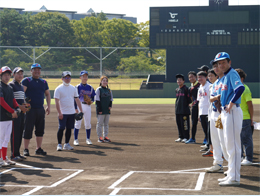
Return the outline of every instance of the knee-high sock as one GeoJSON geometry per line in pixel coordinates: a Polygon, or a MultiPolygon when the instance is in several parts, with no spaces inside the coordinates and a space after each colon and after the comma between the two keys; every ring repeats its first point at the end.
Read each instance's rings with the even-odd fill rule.
{"type": "Polygon", "coordinates": [[[6,147],[2,147],[2,150],[3,160],[5,160],[7,155],[7,148],[6,147]]]}
{"type": "Polygon", "coordinates": [[[87,140],[88,139],[90,139],[91,129],[86,129],[87,140]]]}
{"type": "Polygon", "coordinates": [[[78,137],[79,129],[74,128],[74,138],[75,140],[79,138],[78,137]]]}

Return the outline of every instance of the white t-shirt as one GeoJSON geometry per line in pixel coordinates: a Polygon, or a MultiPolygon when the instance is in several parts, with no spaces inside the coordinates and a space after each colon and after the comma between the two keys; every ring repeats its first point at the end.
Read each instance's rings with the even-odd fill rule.
{"type": "Polygon", "coordinates": [[[74,101],[75,97],[79,97],[78,93],[75,87],[71,85],[67,86],[66,86],[63,84],[61,84],[55,89],[54,94],[54,98],[55,98],[59,99],[60,109],[63,115],[64,114],[74,114],[75,112],[74,101]]]}
{"type": "Polygon", "coordinates": [[[200,85],[199,90],[198,88],[197,101],[199,101],[199,115],[208,115],[208,110],[210,106],[210,93],[209,91],[210,83],[207,81],[204,86],[200,85]]]}
{"type": "MultiPolygon", "coordinates": [[[[212,120],[211,119],[211,115],[213,111],[213,106],[211,102],[210,101],[209,99],[210,105],[208,109],[208,121],[212,120]]],[[[209,97],[212,93],[212,88],[213,84],[210,84],[209,89],[209,97]]]]}

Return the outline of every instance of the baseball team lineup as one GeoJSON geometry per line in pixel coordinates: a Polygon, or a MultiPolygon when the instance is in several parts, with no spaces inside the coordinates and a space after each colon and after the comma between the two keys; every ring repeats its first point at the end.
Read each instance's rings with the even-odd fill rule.
{"type": "MultiPolygon", "coordinates": [[[[189,89],[185,84],[185,77],[182,73],[176,75],[177,82],[175,112],[178,131],[178,138],[174,141],[191,145],[196,142],[197,125],[200,121],[205,137],[201,151],[203,157],[213,157],[213,166],[204,170],[209,173],[224,173],[223,166],[224,159],[228,162],[228,169],[225,173],[226,177],[218,179],[220,186],[240,186],[240,171],[241,165],[253,165],[253,145],[252,141],[253,111],[252,99],[250,90],[243,82],[246,76],[245,71],[231,67],[231,58],[227,52],[219,52],[211,62],[212,69],[202,65],[199,72],[191,71],[187,74],[191,85],[189,89]],[[191,138],[190,135],[190,114],[191,116],[191,138]]],[[[23,69],[17,66],[13,71],[7,66],[1,68],[0,72],[1,76],[1,114],[0,123],[1,127],[0,144],[0,166],[5,167],[30,158],[29,144],[34,132],[36,139],[36,148],[34,153],[37,155],[48,156],[42,147],[45,128],[45,115],[49,115],[51,111],[51,98],[48,83],[40,77],[42,66],[36,63],[31,66],[32,77],[23,77],[23,69]],[[7,148],[11,140],[11,149],[10,160],[8,157],[7,148]],[[23,153],[19,152],[23,141],[24,146],[23,153]],[[48,106],[44,107],[44,98],[48,106]],[[12,74],[14,79],[9,83],[12,74]]],[[[108,76],[101,76],[99,86],[96,90],[88,83],[89,71],[83,70],[78,74],[82,82],[74,87],[70,83],[72,79],[70,71],[64,71],[61,78],[62,82],[54,91],[54,96],[58,122],[57,139],[57,151],[72,150],[80,145],[79,140],[79,133],[83,120],[86,133],[86,145],[92,145],[91,136],[91,105],[95,102],[97,119],[96,130],[97,143],[112,142],[108,136],[109,130],[109,120],[112,108],[113,95],[108,83],[108,76]],[[72,134],[75,140],[70,143],[72,134]],[[63,144],[63,134],[65,139],[63,144]]]]}

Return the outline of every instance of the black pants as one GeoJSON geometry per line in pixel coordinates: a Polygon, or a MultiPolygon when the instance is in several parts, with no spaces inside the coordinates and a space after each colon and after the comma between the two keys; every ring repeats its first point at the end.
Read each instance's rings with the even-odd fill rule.
{"type": "Polygon", "coordinates": [[[64,114],[62,120],[58,119],[59,121],[59,128],[57,134],[58,145],[59,144],[63,143],[62,142],[63,133],[65,128],[66,128],[65,137],[65,143],[69,143],[71,136],[71,129],[75,128],[74,127],[75,119],[75,114],[67,115],[69,114],[64,114]]]}
{"type": "Polygon", "coordinates": [[[195,139],[195,136],[197,131],[198,117],[198,105],[194,106],[193,106],[191,111],[192,115],[191,113],[192,125],[192,139],[196,140],[195,139]]]}
{"type": "Polygon", "coordinates": [[[17,156],[20,156],[20,149],[22,141],[22,139],[24,128],[24,123],[25,117],[24,113],[21,113],[18,117],[18,118],[13,119],[13,127],[11,135],[11,158],[13,158],[17,156]]]}
{"type": "Polygon", "coordinates": [[[179,138],[184,139],[184,138],[188,140],[189,138],[190,122],[189,115],[176,114],[176,121],[178,129],[179,137],[179,138]]]}
{"type": "Polygon", "coordinates": [[[207,144],[210,145],[212,144],[210,130],[210,121],[208,121],[208,125],[207,134],[207,144]]]}
{"type": "Polygon", "coordinates": [[[207,135],[208,129],[208,115],[200,115],[200,119],[203,131],[205,135],[205,139],[208,139],[208,133],[207,135]]]}

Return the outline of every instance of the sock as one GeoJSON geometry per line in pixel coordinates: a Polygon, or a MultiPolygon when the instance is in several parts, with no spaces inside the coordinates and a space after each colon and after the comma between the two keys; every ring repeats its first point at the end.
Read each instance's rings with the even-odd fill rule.
{"type": "Polygon", "coordinates": [[[75,140],[79,138],[78,137],[79,129],[74,128],[74,138],[75,140]]]}
{"type": "Polygon", "coordinates": [[[90,139],[91,129],[86,129],[87,140],[88,139],[90,139]]]}
{"type": "Polygon", "coordinates": [[[2,150],[3,160],[5,160],[7,155],[7,148],[6,147],[2,147],[2,150]]]}

